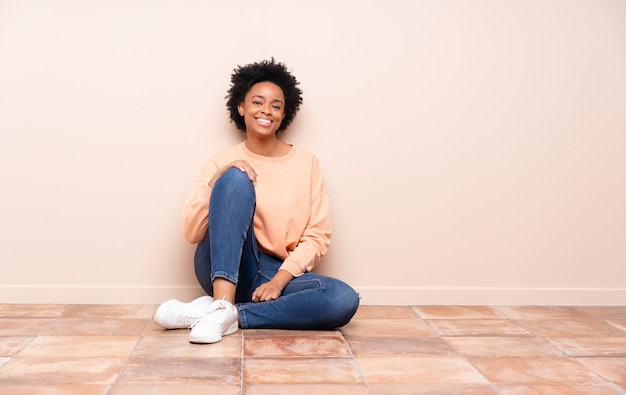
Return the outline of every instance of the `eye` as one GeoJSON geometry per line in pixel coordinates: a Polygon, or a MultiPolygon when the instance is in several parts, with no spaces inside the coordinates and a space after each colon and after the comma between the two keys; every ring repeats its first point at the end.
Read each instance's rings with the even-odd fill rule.
{"type": "Polygon", "coordinates": [[[278,111],[281,110],[281,106],[277,105],[273,105],[272,107],[273,109],[278,111]]]}
{"type": "Polygon", "coordinates": [[[257,100],[252,101],[253,104],[257,106],[263,105],[262,104],[262,102],[257,100]]]}

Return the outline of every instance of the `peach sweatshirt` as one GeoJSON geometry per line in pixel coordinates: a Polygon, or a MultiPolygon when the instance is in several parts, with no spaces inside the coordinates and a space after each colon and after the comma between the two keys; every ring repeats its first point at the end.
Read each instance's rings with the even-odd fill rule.
{"type": "Polygon", "coordinates": [[[257,174],[256,197],[256,210],[254,220],[254,230],[260,250],[281,258],[285,261],[281,267],[297,277],[303,273],[312,270],[329,248],[331,233],[331,224],[329,214],[329,204],[322,181],[321,169],[317,158],[314,154],[299,147],[293,146],[289,153],[281,157],[265,157],[251,152],[243,142],[212,157],[206,161],[192,186],[181,213],[181,223],[184,235],[190,243],[197,243],[203,240],[207,232],[209,203],[212,190],[208,185],[214,174],[222,167],[238,159],[245,159],[253,166],[257,174]]]}

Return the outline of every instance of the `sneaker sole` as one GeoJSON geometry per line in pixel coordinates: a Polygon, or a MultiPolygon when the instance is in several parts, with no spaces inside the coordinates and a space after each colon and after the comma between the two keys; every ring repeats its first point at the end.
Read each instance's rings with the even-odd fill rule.
{"type": "Polygon", "coordinates": [[[211,337],[206,337],[192,336],[190,333],[189,339],[190,343],[199,344],[211,344],[216,343],[222,340],[223,336],[234,334],[238,331],[238,322],[234,322],[223,334],[224,335],[219,335],[211,337]]]}

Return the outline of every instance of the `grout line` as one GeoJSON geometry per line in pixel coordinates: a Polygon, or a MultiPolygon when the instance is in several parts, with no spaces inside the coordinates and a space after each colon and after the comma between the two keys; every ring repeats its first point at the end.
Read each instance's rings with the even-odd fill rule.
{"type": "MultiPolygon", "coordinates": [[[[9,362],[15,357],[17,356],[26,348],[38,338],[44,334],[49,328],[53,327],[72,306],[74,306],[73,304],[69,304],[63,311],[54,317],[51,317],[51,321],[47,325],[42,328],[34,335],[28,337],[32,337],[20,349],[16,351],[13,355],[9,356],[10,360],[6,362],[1,366],[5,366],[9,362]]],[[[40,319],[46,319],[45,317],[40,319]]]]}
{"type": "Polygon", "coordinates": [[[240,395],[244,395],[244,379],[245,359],[245,346],[244,341],[245,343],[245,338],[244,329],[240,329],[241,333],[241,341],[240,372],[240,395]]]}
{"type": "Polygon", "coordinates": [[[125,359],[119,370],[116,375],[115,379],[114,379],[105,393],[107,395],[112,391],[120,377],[121,374],[126,368],[132,355],[137,348],[139,344],[144,337],[146,331],[152,320],[152,316],[147,319],[143,329],[140,335],[138,336],[134,346],[125,359]]]}
{"type": "Polygon", "coordinates": [[[429,321],[433,320],[429,320],[420,318],[424,321],[429,328],[435,333],[437,337],[450,347],[456,354],[459,357],[465,360],[479,375],[485,379],[488,384],[498,392],[497,384],[492,382],[489,378],[485,376],[482,371],[475,366],[469,358],[469,357],[464,354],[452,344],[448,341],[444,335],[433,327],[431,325],[429,321]]]}
{"type": "Polygon", "coordinates": [[[370,386],[370,385],[361,367],[353,353],[352,350],[343,333],[340,329],[337,329],[337,330],[345,345],[348,349],[352,360],[355,364],[365,384],[370,395],[373,395],[374,393],[370,386]]]}

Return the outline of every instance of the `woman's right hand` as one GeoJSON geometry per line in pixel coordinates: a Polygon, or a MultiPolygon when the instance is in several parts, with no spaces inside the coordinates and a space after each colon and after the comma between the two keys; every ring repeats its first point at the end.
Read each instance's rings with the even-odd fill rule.
{"type": "Polygon", "coordinates": [[[237,160],[230,163],[219,170],[212,179],[209,184],[212,188],[217,179],[229,169],[234,167],[247,174],[253,185],[256,185],[256,181],[257,175],[254,169],[247,160],[237,160]]]}

